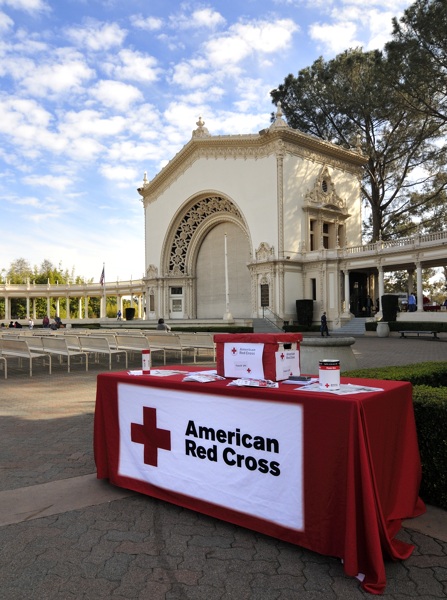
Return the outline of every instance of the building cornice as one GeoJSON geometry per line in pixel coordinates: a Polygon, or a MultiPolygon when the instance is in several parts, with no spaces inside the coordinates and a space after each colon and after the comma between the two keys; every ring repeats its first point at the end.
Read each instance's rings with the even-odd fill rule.
{"type": "Polygon", "coordinates": [[[356,150],[348,150],[331,143],[293,129],[286,124],[278,126],[276,120],[270,127],[255,134],[229,135],[212,136],[202,127],[202,131],[195,130],[190,140],[151,181],[144,179],[142,187],[138,188],[138,193],[142,196],[144,203],[153,201],[197,160],[201,158],[214,159],[258,159],[281,152],[308,157],[312,155],[316,160],[323,162],[333,162],[347,170],[359,172],[368,159],[356,150]]]}

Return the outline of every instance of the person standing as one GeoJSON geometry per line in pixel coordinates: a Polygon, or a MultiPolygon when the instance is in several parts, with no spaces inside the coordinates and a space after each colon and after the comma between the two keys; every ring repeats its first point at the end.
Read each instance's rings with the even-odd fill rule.
{"type": "Polygon", "coordinates": [[[321,333],[321,336],[324,337],[325,332],[328,338],[330,336],[327,323],[327,321],[326,312],[323,312],[323,314],[321,317],[321,325],[320,329],[321,333]]]}
{"type": "Polygon", "coordinates": [[[413,293],[412,292],[409,296],[408,301],[408,308],[409,312],[415,312],[416,310],[416,299],[413,293]]]}

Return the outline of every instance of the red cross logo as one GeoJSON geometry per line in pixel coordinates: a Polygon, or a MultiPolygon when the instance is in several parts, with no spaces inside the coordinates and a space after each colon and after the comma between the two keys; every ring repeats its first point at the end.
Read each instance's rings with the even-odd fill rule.
{"type": "Polygon", "coordinates": [[[285,358],[284,352],[283,354],[282,352],[280,356],[281,360],[284,360],[285,358]]]}
{"type": "Polygon", "coordinates": [[[131,423],[131,440],[136,443],[144,444],[144,463],[153,466],[158,466],[158,449],[171,450],[171,435],[169,430],[161,429],[157,428],[156,421],[156,408],[143,407],[143,424],[131,423]]]}
{"type": "Polygon", "coordinates": [[[237,352],[236,348],[233,347],[231,351],[234,356],[237,352]]]}

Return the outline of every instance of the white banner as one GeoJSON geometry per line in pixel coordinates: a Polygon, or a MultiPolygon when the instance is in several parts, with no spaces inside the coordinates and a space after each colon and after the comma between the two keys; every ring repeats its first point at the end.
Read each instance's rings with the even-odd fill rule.
{"type": "Polygon", "coordinates": [[[270,521],[292,529],[304,530],[303,497],[303,418],[301,405],[274,401],[250,400],[239,398],[148,387],[128,384],[118,384],[118,408],[120,435],[120,447],[118,473],[123,476],[147,482],[156,486],[270,521]]]}

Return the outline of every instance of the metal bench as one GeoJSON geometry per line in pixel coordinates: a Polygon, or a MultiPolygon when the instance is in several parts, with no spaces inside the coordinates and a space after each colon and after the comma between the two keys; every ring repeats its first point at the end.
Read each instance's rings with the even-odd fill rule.
{"type": "Polygon", "coordinates": [[[188,332],[178,332],[183,348],[184,349],[193,349],[194,353],[194,363],[195,363],[200,350],[211,350],[213,354],[213,360],[216,361],[216,350],[214,340],[214,334],[205,332],[192,333],[188,332]]]}
{"type": "Polygon", "coordinates": [[[137,333],[133,335],[125,333],[127,334],[116,334],[116,340],[117,348],[120,349],[125,350],[130,353],[141,353],[141,351],[149,349],[153,352],[162,352],[163,354],[164,364],[166,364],[166,353],[163,348],[152,348],[147,338],[143,335],[137,333]]]}
{"type": "Polygon", "coordinates": [[[71,358],[76,356],[85,357],[86,372],[88,369],[88,352],[78,349],[74,349],[69,347],[67,339],[62,336],[46,336],[42,338],[42,346],[45,353],[58,355],[61,363],[63,357],[67,357],[67,372],[70,372],[71,368],[71,358]]]}
{"type": "Polygon", "coordinates": [[[402,330],[404,331],[399,331],[401,338],[405,338],[411,336],[415,336],[420,337],[421,335],[426,336],[430,336],[431,334],[434,338],[439,340],[438,333],[437,331],[413,330],[402,330]]]}
{"type": "Polygon", "coordinates": [[[49,374],[51,374],[52,365],[51,360],[51,356],[45,353],[32,350],[29,345],[27,339],[10,339],[0,338],[0,348],[2,356],[18,358],[19,360],[19,365],[21,365],[22,359],[27,359],[29,362],[29,373],[32,377],[32,367],[33,359],[39,358],[43,358],[43,363],[48,357],[49,365],[49,374]]]}
{"type": "Polygon", "coordinates": [[[186,344],[182,344],[181,336],[173,333],[167,332],[155,334],[152,332],[142,332],[149,342],[151,351],[164,350],[165,354],[168,351],[180,354],[181,363],[183,363],[183,350],[192,349],[192,347],[186,344]]]}
{"type": "MultiPolygon", "coordinates": [[[[98,355],[102,354],[109,356],[109,371],[112,367],[112,356],[117,355],[124,354],[125,358],[125,368],[127,368],[128,362],[127,352],[122,349],[115,349],[111,347],[108,339],[100,336],[85,335],[81,335],[77,337],[81,351],[95,354],[95,359],[98,363],[98,355]]],[[[70,336],[69,346],[74,336],[70,336]]]]}
{"type": "Polygon", "coordinates": [[[0,362],[4,363],[3,364],[4,376],[6,380],[7,378],[7,361],[6,357],[2,356],[1,355],[1,349],[0,351],[0,362]]]}

